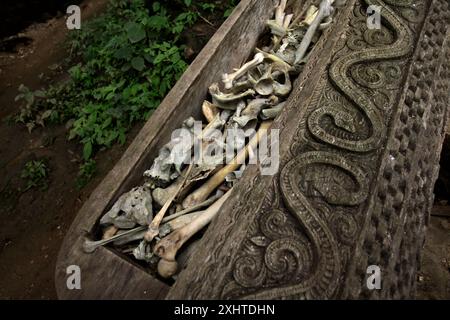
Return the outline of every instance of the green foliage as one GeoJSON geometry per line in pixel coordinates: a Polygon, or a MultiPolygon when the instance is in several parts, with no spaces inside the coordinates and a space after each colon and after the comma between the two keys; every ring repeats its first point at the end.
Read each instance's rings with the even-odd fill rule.
{"type": "Polygon", "coordinates": [[[202,10],[206,11],[211,13],[215,11],[217,8],[216,4],[212,3],[202,2],[204,3],[200,3],[199,6],[202,10]]]}
{"type": "Polygon", "coordinates": [[[18,89],[19,93],[15,98],[15,101],[23,101],[24,103],[19,113],[16,117],[15,121],[25,123],[27,127],[30,132],[37,124],[44,126],[44,121],[52,115],[52,110],[44,110],[40,112],[34,112],[33,106],[38,100],[46,97],[46,93],[41,90],[32,91],[27,87],[25,85],[21,84],[18,89]],[[30,117],[32,120],[27,121],[30,117]]]}
{"type": "Polygon", "coordinates": [[[19,89],[20,93],[16,99],[24,101],[24,105],[16,121],[25,123],[31,131],[37,124],[43,126],[47,123],[65,123],[69,131],[68,140],[74,139],[83,144],[83,158],[87,163],[99,149],[111,147],[114,143],[125,143],[127,132],[134,123],[148,118],[187,67],[183,54],[185,48],[181,39],[182,33],[196,22],[202,12],[214,10],[215,5],[177,0],[182,5],[175,5],[172,1],[164,0],[153,2],[150,9],[145,6],[146,0],[111,0],[108,8],[104,14],[97,18],[83,24],[81,30],[72,30],[68,44],[70,51],[70,66],[68,70],[70,78],[67,82],[51,86],[45,91],[31,91],[22,85],[19,89]]]}
{"type": "Polygon", "coordinates": [[[21,173],[21,178],[26,180],[26,184],[25,191],[29,190],[30,188],[37,187],[42,190],[46,190],[48,187],[48,179],[49,169],[45,164],[44,160],[31,160],[26,163],[24,168],[21,173]]]}
{"type": "Polygon", "coordinates": [[[234,8],[239,2],[239,0],[229,0],[227,4],[223,15],[225,19],[226,18],[229,17],[231,14],[234,8]]]}
{"type": "Polygon", "coordinates": [[[80,189],[84,187],[92,178],[95,175],[96,171],[96,164],[95,160],[91,159],[90,159],[80,165],[78,176],[76,182],[77,188],[80,189]]]}

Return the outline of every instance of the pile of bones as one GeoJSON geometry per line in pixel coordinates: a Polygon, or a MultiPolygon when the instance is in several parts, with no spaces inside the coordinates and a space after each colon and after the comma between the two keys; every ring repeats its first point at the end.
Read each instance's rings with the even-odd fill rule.
{"type": "Polygon", "coordinates": [[[222,84],[214,83],[209,87],[210,101],[205,100],[201,107],[207,125],[201,125],[200,135],[194,128],[196,123],[192,117],[185,120],[178,136],[174,135],[169,143],[163,146],[149,170],[144,173],[145,183],[122,195],[100,221],[103,232],[103,239],[96,241],[86,240],[83,248],[86,253],[93,252],[97,247],[111,243],[116,249],[137,259],[145,261],[152,270],[156,270],[164,278],[176,277],[177,272],[185,266],[198,242],[199,234],[219,212],[221,206],[230,195],[233,185],[240,177],[247,161],[274,119],[281,112],[292,89],[292,81],[302,69],[314,45],[318,40],[322,31],[331,24],[335,6],[342,5],[332,0],[322,0],[318,7],[311,5],[301,19],[295,18],[293,14],[288,14],[286,0],[281,0],[275,10],[274,19],[266,22],[270,34],[270,44],[260,49],[256,48],[254,57],[237,70],[222,76],[222,84]],[[224,153],[210,151],[231,147],[237,154],[231,161],[223,161],[224,153]],[[224,141],[218,138],[217,132],[227,133],[238,129],[245,133],[224,141]],[[201,161],[192,161],[195,146],[201,144],[201,161]],[[246,132],[252,132],[253,136],[247,136],[246,132]]]}

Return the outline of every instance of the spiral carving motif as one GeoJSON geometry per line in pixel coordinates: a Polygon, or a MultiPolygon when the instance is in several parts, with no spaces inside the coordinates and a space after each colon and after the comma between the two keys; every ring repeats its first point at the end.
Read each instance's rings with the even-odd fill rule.
{"type": "Polygon", "coordinates": [[[332,217],[331,223],[334,227],[335,233],[340,241],[341,242],[347,245],[351,245],[356,237],[358,231],[358,227],[357,223],[352,215],[350,215],[343,213],[337,213],[332,217]]]}
{"type": "Polygon", "coordinates": [[[264,280],[266,275],[265,273],[265,269],[259,266],[258,267],[258,262],[255,257],[249,256],[243,256],[236,261],[234,272],[234,277],[238,283],[245,287],[250,287],[248,288],[260,286],[264,280]]]}
{"type": "MultiPolygon", "coordinates": [[[[381,30],[368,30],[365,34],[365,40],[369,43],[375,41],[386,45],[352,52],[341,57],[331,65],[329,72],[330,78],[335,86],[341,90],[345,95],[364,115],[368,120],[371,134],[367,137],[356,141],[344,139],[333,135],[326,131],[320,124],[320,119],[324,116],[331,116],[335,118],[339,118],[339,114],[337,108],[325,105],[314,112],[312,116],[308,118],[308,125],[309,129],[314,136],[322,141],[340,148],[356,152],[368,152],[375,149],[379,146],[385,130],[381,116],[374,102],[367,95],[348,75],[348,70],[354,65],[359,63],[377,60],[397,58],[407,55],[410,51],[412,46],[412,35],[406,23],[381,1],[377,0],[364,0],[369,5],[378,5],[383,7],[382,15],[386,20],[396,31],[396,40],[391,44],[391,40],[388,33],[381,30]]],[[[381,86],[380,82],[377,86],[381,86]]]]}
{"type": "Polygon", "coordinates": [[[284,239],[275,240],[267,247],[265,255],[265,264],[270,271],[283,274],[293,274],[300,273],[302,268],[302,262],[308,261],[307,253],[301,243],[293,241],[289,238],[282,238],[284,239]]]}

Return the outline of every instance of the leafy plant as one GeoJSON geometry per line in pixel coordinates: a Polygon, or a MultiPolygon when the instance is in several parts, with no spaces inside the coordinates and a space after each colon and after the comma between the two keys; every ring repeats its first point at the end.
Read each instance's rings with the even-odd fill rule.
{"type": "Polygon", "coordinates": [[[42,99],[46,97],[46,93],[41,90],[32,91],[27,87],[25,85],[21,84],[18,89],[19,93],[15,98],[15,101],[24,101],[24,105],[21,109],[19,114],[16,117],[16,122],[20,122],[25,123],[30,133],[34,127],[38,124],[44,127],[44,122],[47,118],[51,116],[52,110],[46,110],[42,112],[37,112],[33,116],[33,106],[38,99],[42,99]],[[33,121],[26,121],[29,117],[33,117],[33,121]]]}
{"type": "Polygon", "coordinates": [[[20,88],[17,100],[24,100],[25,104],[15,120],[25,123],[30,131],[38,124],[42,126],[47,123],[65,123],[69,131],[68,140],[74,139],[83,145],[83,158],[86,164],[99,149],[111,147],[115,143],[123,144],[126,140],[126,134],[134,123],[148,118],[187,67],[183,54],[185,47],[182,42],[182,33],[196,22],[202,12],[213,10],[214,5],[184,0],[176,0],[180,5],[174,6],[173,2],[166,0],[152,3],[148,9],[146,0],[111,0],[105,14],[84,24],[82,29],[72,31],[68,44],[70,55],[69,80],[63,83],[52,85],[45,91],[31,91],[24,86],[20,88]]]}
{"type": "Polygon", "coordinates": [[[223,15],[225,19],[226,18],[230,16],[234,8],[239,2],[239,0],[229,0],[227,4],[223,15]]]}
{"type": "Polygon", "coordinates": [[[46,190],[48,187],[48,179],[49,169],[43,160],[31,160],[26,163],[24,168],[21,173],[21,178],[26,180],[26,186],[24,192],[34,187],[37,187],[42,190],[46,190]]]}
{"type": "Polygon", "coordinates": [[[76,182],[77,188],[80,189],[84,187],[92,178],[95,175],[96,171],[96,164],[95,160],[91,159],[80,165],[78,176],[76,182]]]}
{"type": "Polygon", "coordinates": [[[202,10],[207,11],[211,12],[210,13],[214,12],[217,8],[216,4],[212,3],[202,2],[204,3],[200,3],[199,6],[202,10]]]}

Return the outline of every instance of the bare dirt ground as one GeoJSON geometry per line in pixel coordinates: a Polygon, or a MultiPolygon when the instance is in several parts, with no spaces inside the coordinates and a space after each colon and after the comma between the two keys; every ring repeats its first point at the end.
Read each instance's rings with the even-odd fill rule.
{"type": "Polygon", "coordinates": [[[417,284],[418,291],[417,296],[418,299],[450,299],[450,200],[450,129],[450,122],[447,121],[448,125],[447,130],[447,136],[444,142],[440,162],[441,168],[439,176],[435,186],[435,205],[432,211],[432,215],[426,238],[425,248],[422,254],[422,262],[421,269],[418,275],[417,284]]]}
{"type": "MultiPolygon", "coordinates": [[[[43,23],[32,25],[20,35],[30,39],[23,45],[16,46],[16,52],[0,52],[0,136],[0,299],[56,299],[54,285],[54,270],[57,254],[62,240],[77,212],[92,191],[120,157],[143,124],[137,124],[127,137],[127,143],[99,153],[96,157],[98,174],[81,192],[75,188],[75,180],[78,172],[80,148],[76,143],[67,141],[67,133],[63,125],[36,129],[30,134],[25,127],[8,121],[8,116],[17,111],[18,105],[14,102],[18,86],[22,83],[34,90],[47,86],[47,78],[62,77],[51,70],[53,66],[66,58],[66,52],[62,44],[68,31],[65,27],[64,15],[43,23]],[[18,191],[24,183],[20,178],[20,173],[25,163],[29,160],[44,157],[49,158],[50,181],[48,190],[42,191],[32,189],[25,192],[18,191]]],[[[421,271],[418,276],[418,298],[429,299],[450,299],[450,218],[433,217],[428,233],[421,271]]],[[[85,0],[82,5],[82,19],[89,18],[102,11],[107,0],[85,0]]],[[[206,39],[214,31],[196,26],[198,34],[203,32],[206,39]]],[[[191,46],[197,52],[204,43],[195,43],[191,46]]]]}
{"type": "MultiPolygon", "coordinates": [[[[124,151],[126,146],[118,146],[98,155],[98,176],[80,192],[76,188],[74,182],[77,176],[79,161],[79,147],[76,143],[68,142],[64,126],[55,126],[47,128],[39,128],[30,134],[24,126],[1,121],[0,128],[0,216],[2,221],[0,225],[0,299],[49,299],[56,298],[54,286],[54,269],[57,253],[61,242],[77,211],[93,189],[124,151]],[[20,173],[25,163],[29,160],[43,157],[49,159],[50,181],[48,191],[32,190],[25,192],[16,191],[24,185],[20,178],[20,173]]],[[[16,47],[16,53],[0,53],[0,117],[3,121],[11,114],[17,111],[18,106],[14,101],[18,86],[22,83],[31,88],[36,89],[46,86],[46,77],[39,78],[39,74],[50,75],[54,72],[50,68],[67,57],[62,43],[68,33],[63,16],[30,27],[22,34],[33,41],[27,45],[16,47]]],[[[87,18],[102,10],[107,0],[87,1],[82,5],[83,18],[87,18]]],[[[132,133],[127,141],[132,140],[132,133]]]]}
{"type": "Polygon", "coordinates": [[[450,218],[432,217],[430,225],[427,234],[425,248],[422,253],[422,261],[421,268],[417,278],[417,290],[416,299],[450,299],[450,218]]]}

